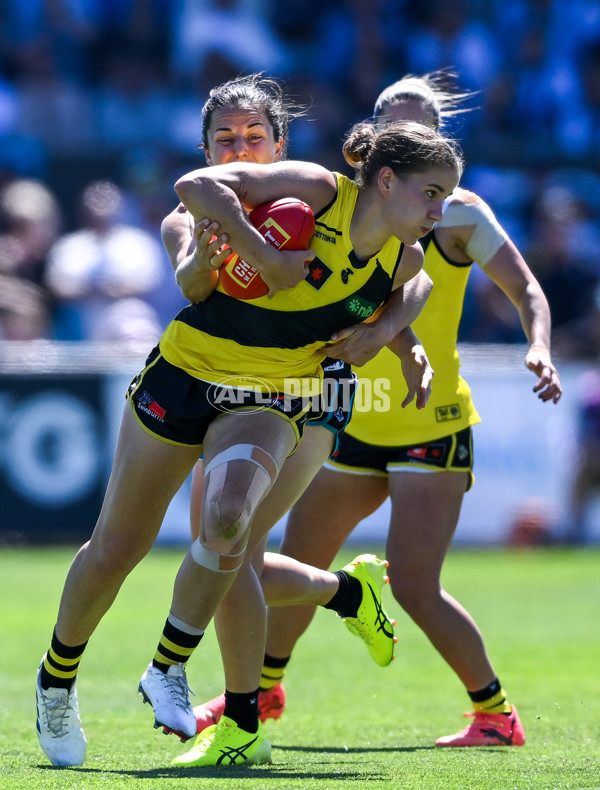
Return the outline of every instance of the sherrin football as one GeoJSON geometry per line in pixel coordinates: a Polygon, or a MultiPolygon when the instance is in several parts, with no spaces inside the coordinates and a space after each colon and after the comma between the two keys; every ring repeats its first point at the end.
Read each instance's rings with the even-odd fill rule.
{"type": "MultiPolygon", "coordinates": [[[[280,249],[295,250],[303,250],[308,249],[315,227],[313,212],[308,204],[296,198],[282,198],[254,208],[249,214],[249,219],[253,226],[274,246],[280,249]]],[[[268,294],[268,288],[255,268],[247,263],[234,252],[222,265],[219,274],[221,286],[228,295],[244,300],[254,299],[268,294]]]]}

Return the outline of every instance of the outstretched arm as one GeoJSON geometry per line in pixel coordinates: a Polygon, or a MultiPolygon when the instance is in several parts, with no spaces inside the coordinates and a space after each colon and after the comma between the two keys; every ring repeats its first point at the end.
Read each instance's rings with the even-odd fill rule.
{"type": "Polygon", "coordinates": [[[439,231],[450,235],[445,237],[450,246],[451,255],[459,254],[478,264],[482,269],[506,294],[518,310],[522,327],[530,346],[524,363],[538,376],[538,381],[533,389],[541,400],[557,403],[561,396],[562,390],[558,373],[552,362],[550,350],[551,316],[547,300],[540,285],[516,247],[499,224],[490,207],[475,194],[459,189],[457,199],[450,202],[438,227],[439,231]]]}
{"type": "Polygon", "coordinates": [[[533,390],[543,402],[551,401],[556,404],[562,395],[562,389],[558,372],[552,361],[550,349],[551,318],[548,302],[539,283],[510,239],[508,239],[485,266],[484,271],[509,297],[519,312],[521,323],[529,344],[529,349],[525,359],[525,365],[538,376],[538,381],[533,390]]]}

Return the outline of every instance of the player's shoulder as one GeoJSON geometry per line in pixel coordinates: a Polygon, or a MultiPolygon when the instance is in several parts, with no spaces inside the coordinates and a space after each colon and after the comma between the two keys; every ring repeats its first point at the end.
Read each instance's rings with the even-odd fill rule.
{"type": "Polygon", "coordinates": [[[448,224],[475,224],[483,219],[489,220],[495,218],[492,210],[485,200],[475,193],[469,190],[463,188],[457,187],[444,203],[444,221],[448,224]]]}
{"type": "Polygon", "coordinates": [[[479,195],[467,189],[460,187],[456,187],[446,200],[446,208],[461,206],[471,206],[476,207],[485,202],[479,195]]]}

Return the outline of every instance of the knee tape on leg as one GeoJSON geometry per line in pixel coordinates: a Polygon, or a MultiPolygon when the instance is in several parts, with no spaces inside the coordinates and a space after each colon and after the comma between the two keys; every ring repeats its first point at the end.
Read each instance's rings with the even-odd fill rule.
{"type": "Polygon", "coordinates": [[[237,570],[242,566],[246,546],[237,554],[221,554],[207,548],[197,538],[192,544],[190,551],[193,560],[199,565],[215,572],[225,573],[229,573],[237,570]],[[239,563],[235,563],[236,559],[240,559],[239,563]]]}
{"type": "Polygon", "coordinates": [[[216,467],[234,460],[247,460],[253,463],[263,470],[269,476],[272,485],[274,483],[278,473],[276,465],[271,455],[261,448],[255,445],[249,444],[238,444],[230,447],[216,455],[204,468],[204,474],[208,475],[210,471],[216,467]]]}

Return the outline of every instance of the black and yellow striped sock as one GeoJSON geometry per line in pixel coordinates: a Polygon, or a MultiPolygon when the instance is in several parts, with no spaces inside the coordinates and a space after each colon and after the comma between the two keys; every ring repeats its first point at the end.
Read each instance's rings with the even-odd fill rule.
{"type": "Polygon", "coordinates": [[[204,634],[204,630],[191,627],[169,613],[154,657],[152,662],[153,666],[166,673],[169,667],[180,663],[185,665],[191,655],[201,640],[204,634]]]}
{"type": "Polygon", "coordinates": [[[264,691],[272,688],[276,685],[282,682],[286,667],[291,657],[281,658],[276,658],[265,654],[263,667],[262,669],[259,688],[264,691]]]}
{"type": "Polygon", "coordinates": [[[52,636],[51,645],[43,661],[40,676],[40,682],[43,689],[56,688],[63,688],[70,690],[75,682],[81,657],[88,642],[72,647],[64,645],[58,638],[55,629],[52,636]]]}
{"type": "Polygon", "coordinates": [[[511,714],[511,707],[506,699],[506,695],[498,679],[496,677],[487,687],[475,692],[468,692],[474,708],[476,712],[496,713],[511,714]]]}

